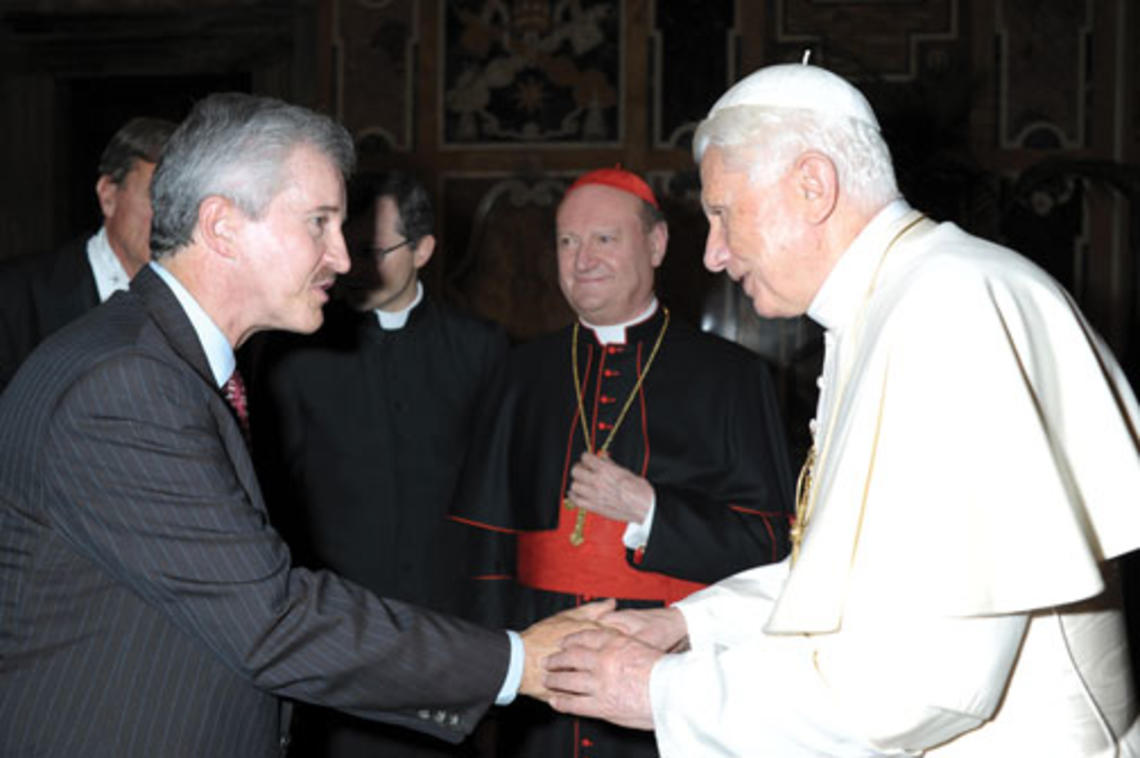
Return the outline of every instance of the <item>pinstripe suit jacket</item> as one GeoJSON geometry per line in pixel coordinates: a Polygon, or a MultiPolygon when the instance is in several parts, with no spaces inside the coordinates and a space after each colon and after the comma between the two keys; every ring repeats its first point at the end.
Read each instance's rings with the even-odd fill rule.
{"type": "Polygon", "coordinates": [[[288,551],[267,522],[259,489],[237,423],[214,384],[198,339],[172,293],[153,272],[143,269],[130,287],[48,340],[26,362],[0,400],[0,756],[184,756],[219,758],[273,755],[279,750],[278,695],[319,703],[372,719],[401,724],[456,741],[471,729],[493,699],[505,674],[509,646],[503,634],[378,598],[333,574],[291,568],[288,551]]]}

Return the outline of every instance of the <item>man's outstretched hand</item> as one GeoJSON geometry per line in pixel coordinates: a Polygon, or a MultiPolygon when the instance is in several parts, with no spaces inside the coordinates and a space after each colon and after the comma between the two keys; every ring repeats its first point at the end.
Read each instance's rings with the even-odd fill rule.
{"type": "Polygon", "coordinates": [[[559,651],[563,638],[578,631],[598,628],[597,619],[615,609],[616,605],[614,600],[602,600],[567,610],[536,622],[520,633],[525,649],[525,663],[519,693],[547,701],[550,695],[543,683],[544,673],[543,662],[549,656],[559,651]]]}

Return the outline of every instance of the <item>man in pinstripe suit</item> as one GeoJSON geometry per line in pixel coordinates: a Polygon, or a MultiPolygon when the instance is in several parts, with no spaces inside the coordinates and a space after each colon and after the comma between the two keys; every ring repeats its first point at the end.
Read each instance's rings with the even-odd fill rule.
{"type": "Polygon", "coordinates": [[[326,288],[349,266],[343,239],[344,178],[354,160],[350,137],[328,118],[271,99],[218,94],[199,103],[169,142],[153,181],[152,263],[138,273],[129,289],[51,337],[27,360],[0,401],[0,756],[175,756],[223,758],[276,755],[282,748],[279,697],[309,701],[459,741],[493,702],[507,702],[517,693],[542,695],[538,660],[565,630],[588,622],[564,617],[538,624],[519,635],[489,630],[377,597],[332,574],[291,568],[288,551],[270,527],[238,420],[219,390],[234,371],[233,349],[261,328],[313,331],[320,323],[326,288]]]}

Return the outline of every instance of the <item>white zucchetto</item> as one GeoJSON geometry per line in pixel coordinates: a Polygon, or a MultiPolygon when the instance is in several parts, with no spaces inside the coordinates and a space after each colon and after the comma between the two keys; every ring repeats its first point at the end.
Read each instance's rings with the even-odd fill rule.
{"type": "Polygon", "coordinates": [[[879,125],[871,106],[861,92],[842,78],[818,66],[797,63],[773,65],[759,69],[735,84],[718,99],[709,112],[707,118],[711,119],[721,110],[737,106],[750,106],[804,109],[819,113],[845,116],[866,123],[879,130],[879,125]]]}

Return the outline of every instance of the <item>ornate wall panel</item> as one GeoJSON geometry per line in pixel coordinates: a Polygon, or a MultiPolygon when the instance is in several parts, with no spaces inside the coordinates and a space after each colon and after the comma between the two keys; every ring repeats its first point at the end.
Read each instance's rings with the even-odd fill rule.
{"type": "MultiPolygon", "coordinates": [[[[933,215],[1024,250],[1069,286],[1118,351],[1140,328],[1135,294],[1140,288],[1137,160],[1140,156],[1140,52],[1140,11],[1132,0],[445,0],[169,0],[153,11],[137,0],[88,0],[84,3],[11,0],[0,9],[0,99],[14,106],[0,112],[0,130],[29,144],[9,146],[14,187],[27,187],[0,216],[0,255],[41,247],[47,235],[74,235],[65,222],[74,187],[89,186],[65,173],[67,138],[75,121],[67,101],[79,103],[77,77],[161,76],[179,96],[189,96],[185,78],[239,74],[242,82],[225,86],[276,95],[336,112],[357,138],[362,166],[412,169],[434,190],[442,245],[427,274],[430,284],[445,284],[519,335],[542,331],[568,317],[553,277],[551,238],[556,187],[584,171],[617,162],[648,177],[666,208],[673,235],[659,285],[678,314],[699,316],[705,296],[720,286],[700,265],[706,226],[697,203],[697,174],[688,150],[693,127],[728,84],[759,65],[800,59],[803,53],[859,83],[877,110],[906,196],[933,215]],[[547,193],[547,204],[513,201],[547,193]],[[36,124],[23,113],[32,102],[36,124]]],[[[91,97],[80,108],[108,108],[104,98],[91,97]]],[[[83,119],[88,126],[109,117],[108,112],[83,119]]]]}
{"type": "Polygon", "coordinates": [[[463,240],[455,236],[444,251],[447,283],[453,292],[460,293],[473,310],[504,325],[513,338],[523,340],[556,329],[570,322],[572,315],[559,290],[553,229],[555,209],[571,178],[551,175],[540,178],[526,178],[504,174],[466,175],[444,174],[442,191],[445,223],[470,230],[463,240]]]}
{"type": "Polygon", "coordinates": [[[717,277],[704,268],[703,257],[708,226],[700,204],[699,178],[695,170],[688,169],[680,171],[646,171],[646,177],[658,199],[669,226],[669,242],[665,258],[657,273],[658,292],[678,316],[693,324],[700,324],[706,298],[716,285],[717,277]]]}
{"type": "Polygon", "coordinates": [[[334,52],[337,76],[336,99],[338,116],[352,133],[363,153],[381,152],[385,150],[407,151],[412,147],[416,66],[414,56],[419,39],[419,0],[334,0],[334,52]]]}
{"type": "MultiPolygon", "coordinates": [[[[1002,147],[1042,149],[1087,147],[1086,126],[1086,106],[1095,93],[1092,86],[1088,45],[1093,29],[1093,0],[1065,0],[1051,4],[1050,13],[1042,13],[1039,0],[1002,0],[995,5],[999,51],[998,68],[999,88],[999,132],[1002,147]]],[[[1104,28],[1103,33],[1110,34],[1110,28],[1104,28]]]]}
{"type": "Polygon", "coordinates": [[[615,143],[622,139],[623,69],[623,3],[618,0],[457,0],[443,3],[440,52],[442,145],[455,147],[531,145],[537,147],[615,143]]]}
{"type": "Polygon", "coordinates": [[[926,69],[945,67],[944,59],[959,37],[959,0],[769,0],[774,16],[773,24],[775,41],[770,62],[777,60],[799,60],[805,48],[816,50],[815,61],[857,79],[875,77],[890,81],[912,81],[926,69]]]}
{"type": "Polygon", "coordinates": [[[710,0],[700,3],[678,3],[667,0],[655,0],[652,6],[652,53],[653,57],[651,89],[653,108],[652,138],[654,149],[687,149],[697,124],[705,115],[717,96],[736,79],[738,45],[735,0],[710,0]]]}

